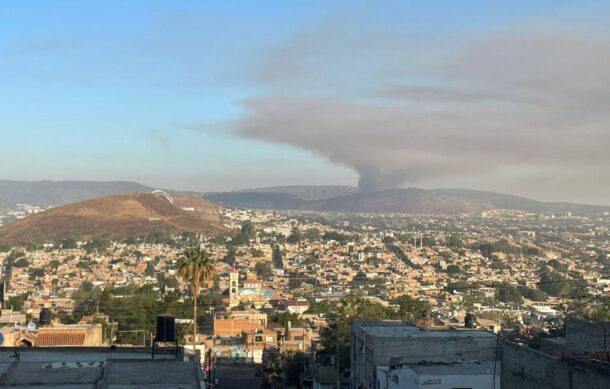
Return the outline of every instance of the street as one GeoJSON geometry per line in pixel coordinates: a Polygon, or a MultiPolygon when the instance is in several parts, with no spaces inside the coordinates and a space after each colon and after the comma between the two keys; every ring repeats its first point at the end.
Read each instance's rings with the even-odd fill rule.
{"type": "Polygon", "coordinates": [[[217,366],[216,372],[216,378],[218,378],[218,389],[256,389],[260,388],[261,382],[261,377],[255,376],[256,369],[254,367],[244,366],[217,366]]]}

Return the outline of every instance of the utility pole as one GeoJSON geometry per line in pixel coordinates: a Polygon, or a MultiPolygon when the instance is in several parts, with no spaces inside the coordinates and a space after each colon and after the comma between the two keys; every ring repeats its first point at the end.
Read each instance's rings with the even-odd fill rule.
{"type": "Polygon", "coordinates": [[[336,337],[337,335],[336,342],[336,364],[335,362],[336,368],[336,375],[337,389],[341,388],[340,387],[340,368],[339,347],[339,330],[337,327],[336,332],[336,337]]]}

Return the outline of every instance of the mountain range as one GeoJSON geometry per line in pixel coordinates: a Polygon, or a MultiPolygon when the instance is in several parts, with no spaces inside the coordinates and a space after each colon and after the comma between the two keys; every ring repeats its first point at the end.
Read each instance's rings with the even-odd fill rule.
{"type": "MultiPolygon", "coordinates": [[[[560,214],[570,212],[576,215],[593,215],[610,210],[610,206],[603,206],[537,201],[522,197],[492,192],[457,189],[431,189],[401,188],[369,193],[362,193],[354,186],[319,186],[297,185],[246,189],[231,192],[187,193],[194,196],[203,196],[210,201],[229,207],[288,210],[288,209],[316,211],[345,212],[386,213],[453,214],[483,211],[493,209],[512,209],[538,213],[543,212],[560,214]]],[[[83,181],[14,181],[0,180],[0,206],[21,203],[45,206],[55,206],[112,195],[137,192],[150,193],[154,188],[134,182],[120,181],[105,182],[83,181]]],[[[188,192],[169,192],[175,194],[188,192]]]]}
{"type": "Polygon", "coordinates": [[[125,193],[144,192],[150,192],[154,189],[138,183],[125,181],[111,181],[107,182],[87,181],[22,181],[0,180],[0,205],[3,202],[9,205],[20,204],[18,203],[40,206],[56,206],[106,196],[125,193]]]}
{"type": "Polygon", "coordinates": [[[455,214],[477,212],[494,209],[508,209],[532,212],[563,213],[571,212],[575,215],[594,215],[610,211],[610,206],[601,206],[539,201],[528,199],[523,197],[492,192],[457,189],[434,189],[400,188],[368,193],[354,193],[323,198],[308,198],[302,195],[302,186],[297,190],[285,190],[286,186],[254,191],[241,191],[218,193],[209,193],[204,196],[211,201],[236,208],[289,209],[300,210],[338,212],[386,213],[438,214],[455,214]]]}
{"type": "Polygon", "coordinates": [[[56,207],[12,222],[0,227],[0,242],[16,243],[59,241],[66,238],[81,239],[88,239],[93,237],[110,238],[136,237],[155,232],[177,233],[185,231],[196,232],[214,235],[227,231],[221,223],[217,212],[221,207],[200,197],[182,195],[174,196],[173,204],[165,197],[149,193],[131,193],[98,198],[56,207]]]}

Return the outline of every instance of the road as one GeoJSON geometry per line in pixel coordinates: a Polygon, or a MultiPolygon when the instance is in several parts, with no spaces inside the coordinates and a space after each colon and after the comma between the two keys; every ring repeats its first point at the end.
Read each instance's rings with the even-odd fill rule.
{"type": "Polygon", "coordinates": [[[218,379],[218,389],[258,389],[261,385],[261,377],[255,376],[255,367],[223,366],[217,366],[216,372],[216,376],[218,379]]]}

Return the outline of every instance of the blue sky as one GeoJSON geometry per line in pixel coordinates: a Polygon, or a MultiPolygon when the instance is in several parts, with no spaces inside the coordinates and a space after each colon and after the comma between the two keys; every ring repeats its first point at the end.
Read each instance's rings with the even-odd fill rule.
{"type": "MultiPolygon", "coordinates": [[[[324,58],[308,58],[318,66],[320,61],[331,70],[319,84],[306,82],[308,74],[288,73],[289,82],[277,82],[278,56],[294,70],[300,69],[300,46],[296,44],[322,30],[355,31],[355,39],[361,39],[360,31],[380,32],[380,37],[428,42],[459,42],[438,55],[445,55],[459,46],[460,37],[484,36],[490,31],[534,22],[589,23],[592,18],[606,19],[596,11],[608,8],[601,2],[578,2],[578,9],[569,1],[391,1],[371,2],[335,1],[45,1],[19,1],[0,3],[0,138],[3,146],[0,155],[0,178],[23,180],[130,180],[164,188],[196,190],[222,190],[282,184],[357,184],[358,174],[350,163],[329,156],[306,145],[247,134],[233,129],[246,115],[244,101],[270,95],[341,97],[365,101],[369,95],[358,96],[358,90],[376,88],[379,74],[394,57],[384,57],[383,69],[376,67],[375,59],[347,50],[345,57],[330,55],[327,64],[324,58]],[[343,71],[342,61],[357,62],[360,57],[366,70],[343,71]],[[337,81],[327,88],[326,79],[337,81]]],[[[416,72],[412,76],[401,73],[400,77],[421,84],[426,76],[416,72]]],[[[545,196],[543,190],[531,194],[545,196]]]]}

